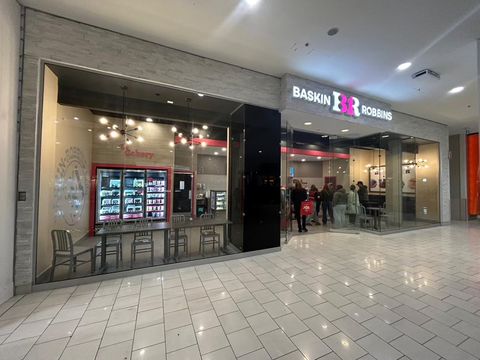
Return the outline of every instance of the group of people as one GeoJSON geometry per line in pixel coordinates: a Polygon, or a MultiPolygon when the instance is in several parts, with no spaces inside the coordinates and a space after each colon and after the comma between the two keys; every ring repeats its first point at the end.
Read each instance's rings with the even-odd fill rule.
{"type": "Polygon", "coordinates": [[[299,232],[308,232],[306,225],[310,223],[321,225],[319,218],[320,206],[322,209],[322,223],[326,226],[328,215],[334,228],[342,228],[346,226],[346,215],[348,215],[350,225],[355,225],[358,208],[361,204],[365,206],[368,201],[368,193],[367,188],[362,181],[357,181],[358,191],[355,185],[351,185],[348,192],[341,184],[334,187],[333,183],[328,183],[323,186],[322,190],[319,191],[315,185],[311,185],[310,191],[307,191],[298,180],[294,180],[294,187],[291,192],[291,202],[294,208],[295,217],[297,221],[299,232]],[[301,215],[301,207],[303,201],[310,201],[312,208],[312,213],[307,220],[307,215],[301,215]]]}

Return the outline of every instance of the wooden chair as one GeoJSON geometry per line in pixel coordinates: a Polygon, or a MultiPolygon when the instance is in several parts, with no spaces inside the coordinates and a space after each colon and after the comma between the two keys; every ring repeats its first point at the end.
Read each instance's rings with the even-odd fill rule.
{"type": "Polygon", "coordinates": [[[154,248],[153,231],[147,229],[152,225],[152,219],[147,219],[143,218],[141,219],[136,219],[134,226],[140,230],[134,233],[134,239],[131,245],[131,268],[133,268],[133,264],[136,259],[136,254],[142,253],[146,253],[150,252],[151,256],[151,263],[153,267],[154,261],[154,248]]]}
{"type": "Polygon", "coordinates": [[[95,262],[94,247],[76,246],[73,243],[71,234],[69,230],[52,230],[51,234],[53,245],[53,254],[52,267],[50,275],[50,281],[53,281],[55,269],[57,266],[64,265],[69,266],[68,278],[71,278],[72,272],[76,272],[77,267],[89,262],[91,263],[91,272],[95,272],[95,262]],[[90,260],[78,260],[78,257],[84,254],[87,254],[90,253],[90,260]],[[57,258],[64,258],[68,259],[57,264],[57,258]]]}
{"type": "MultiPolygon", "coordinates": [[[[202,249],[202,255],[204,258],[205,245],[212,244],[214,250],[216,242],[218,245],[218,255],[220,255],[220,234],[215,231],[215,226],[207,225],[209,226],[200,226],[200,236],[199,253],[202,249]]],[[[214,219],[214,214],[204,214],[199,218],[202,220],[210,220],[214,219]]]]}
{"type": "MultiPolygon", "coordinates": [[[[122,234],[111,234],[107,236],[107,241],[106,245],[107,249],[106,251],[106,255],[116,255],[116,269],[119,265],[119,259],[123,261],[123,255],[122,234]],[[114,248],[113,250],[109,250],[108,248],[114,248]]],[[[103,223],[103,228],[107,230],[111,230],[120,229],[124,224],[122,220],[118,219],[116,220],[108,220],[103,223]]],[[[95,252],[97,257],[101,255],[102,242],[101,241],[96,244],[95,248],[95,252]]]]}

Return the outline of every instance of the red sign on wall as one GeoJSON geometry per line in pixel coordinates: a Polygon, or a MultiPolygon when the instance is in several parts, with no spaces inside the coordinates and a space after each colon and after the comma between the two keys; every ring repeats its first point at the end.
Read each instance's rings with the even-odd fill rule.
{"type": "Polygon", "coordinates": [[[124,153],[126,156],[143,157],[150,159],[153,158],[154,154],[153,152],[145,152],[139,151],[136,149],[134,150],[130,149],[128,145],[121,144],[120,147],[120,148],[124,153]]]}

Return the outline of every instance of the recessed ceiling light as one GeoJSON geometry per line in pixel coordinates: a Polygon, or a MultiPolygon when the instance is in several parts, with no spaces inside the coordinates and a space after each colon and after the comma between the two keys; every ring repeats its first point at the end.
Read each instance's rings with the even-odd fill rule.
{"type": "Polygon", "coordinates": [[[214,155],[218,155],[218,152],[214,152],[214,155]]]}
{"type": "Polygon", "coordinates": [[[453,93],[451,94],[462,92],[464,89],[464,87],[462,86],[458,87],[456,87],[449,91],[449,93],[453,93]]]}
{"type": "Polygon", "coordinates": [[[207,131],[208,127],[207,125],[203,125],[202,127],[205,131],[206,129],[207,131]]]}
{"type": "Polygon", "coordinates": [[[226,148],[222,148],[222,151],[226,151],[227,149],[226,148]]]}
{"type": "Polygon", "coordinates": [[[412,64],[411,62],[408,62],[400,64],[397,68],[399,70],[405,70],[409,68],[412,64]]]}
{"type": "Polygon", "coordinates": [[[317,159],[321,159],[323,157],[319,156],[318,155],[317,159]]]}
{"type": "Polygon", "coordinates": [[[333,36],[337,34],[339,31],[340,30],[336,27],[332,28],[327,31],[327,33],[329,36],[333,36]]]}
{"type": "Polygon", "coordinates": [[[293,157],[296,155],[292,154],[289,156],[293,157]]]}
{"type": "Polygon", "coordinates": [[[260,153],[262,153],[261,149],[259,152],[260,153]]]}
{"type": "Polygon", "coordinates": [[[56,120],[52,121],[55,123],[58,123],[58,121],[56,120]]]}
{"type": "Polygon", "coordinates": [[[100,123],[103,124],[107,124],[108,122],[109,121],[105,118],[104,117],[100,118],[100,123]]]}
{"type": "Polygon", "coordinates": [[[260,0],[245,0],[248,5],[252,6],[256,5],[259,1],[260,0]]]}
{"type": "Polygon", "coordinates": [[[312,125],[312,122],[305,122],[304,125],[308,126],[312,125]]]}
{"type": "Polygon", "coordinates": [[[177,132],[177,129],[174,125],[171,129],[172,132],[177,132]]]}
{"type": "Polygon", "coordinates": [[[93,130],[90,128],[88,128],[88,131],[91,132],[93,130]]]}
{"type": "Polygon", "coordinates": [[[344,133],[349,132],[349,129],[344,129],[340,131],[344,133]]]}
{"type": "Polygon", "coordinates": [[[79,120],[79,117],[75,117],[77,116],[73,117],[74,120],[79,120]]]}
{"type": "Polygon", "coordinates": [[[327,135],[323,135],[322,138],[327,138],[329,136],[327,135]]]}
{"type": "Polygon", "coordinates": [[[198,93],[199,98],[200,97],[203,97],[204,95],[205,94],[198,93]]]}
{"type": "Polygon", "coordinates": [[[175,102],[168,100],[167,102],[168,104],[172,104],[175,102]]]}
{"type": "Polygon", "coordinates": [[[149,122],[153,122],[153,119],[149,118],[146,118],[146,121],[149,122]]]}
{"type": "Polygon", "coordinates": [[[300,160],[303,162],[304,162],[307,160],[305,159],[300,160]]]}
{"type": "Polygon", "coordinates": [[[383,135],[382,138],[388,138],[390,136],[388,135],[383,135]]]}

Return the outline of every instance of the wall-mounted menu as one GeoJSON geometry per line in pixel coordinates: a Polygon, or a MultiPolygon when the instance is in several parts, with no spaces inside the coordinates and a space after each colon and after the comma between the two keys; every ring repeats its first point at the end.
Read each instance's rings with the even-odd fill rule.
{"type": "Polygon", "coordinates": [[[121,181],[121,170],[112,170],[102,169],[97,172],[98,185],[97,198],[97,222],[102,222],[107,220],[120,219],[121,181]]]}
{"type": "Polygon", "coordinates": [[[123,219],[126,220],[131,219],[140,218],[144,217],[144,196],[145,174],[144,170],[125,170],[124,172],[123,209],[123,219]]]}
{"type": "Polygon", "coordinates": [[[165,214],[166,204],[166,196],[167,174],[165,171],[149,170],[147,171],[146,194],[146,218],[164,219],[166,218],[165,214]]]}

